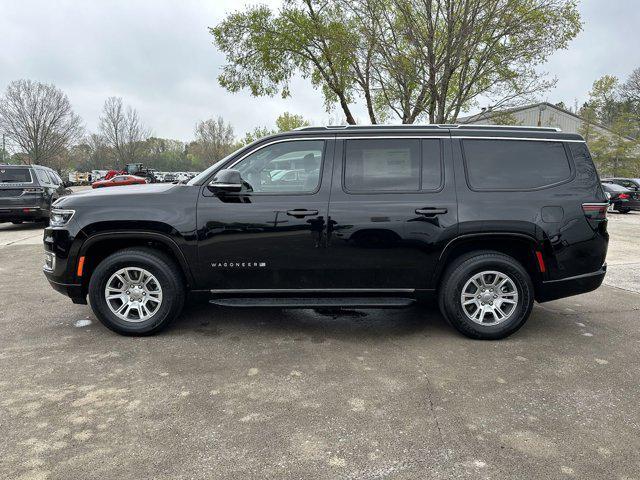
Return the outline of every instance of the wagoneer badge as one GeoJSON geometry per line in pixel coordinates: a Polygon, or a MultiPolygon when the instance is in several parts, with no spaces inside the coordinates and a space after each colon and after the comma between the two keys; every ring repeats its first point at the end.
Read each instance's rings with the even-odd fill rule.
{"type": "Polygon", "coordinates": [[[215,261],[210,264],[214,268],[262,268],[266,267],[266,262],[233,262],[225,261],[219,262],[215,261]]]}

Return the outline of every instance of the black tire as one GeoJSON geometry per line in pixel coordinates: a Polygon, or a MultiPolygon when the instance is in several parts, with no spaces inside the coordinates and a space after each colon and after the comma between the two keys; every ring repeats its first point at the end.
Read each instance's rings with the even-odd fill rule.
{"type": "Polygon", "coordinates": [[[623,207],[615,209],[620,213],[625,214],[629,213],[631,209],[629,208],[621,208],[623,207]]]}
{"type": "Polygon", "coordinates": [[[15,221],[11,221],[11,223],[15,225],[19,225],[23,223],[23,221],[22,220],[19,220],[15,221]]]}
{"type": "Polygon", "coordinates": [[[464,255],[456,259],[447,269],[440,284],[439,295],[439,304],[442,314],[453,327],[466,336],[474,339],[493,340],[504,338],[512,334],[522,327],[530,315],[533,306],[534,296],[533,284],[529,275],[522,265],[512,257],[495,251],[476,251],[464,255]],[[484,271],[496,271],[506,275],[512,280],[518,294],[518,301],[516,305],[503,322],[495,325],[482,325],[473,321],[466,315],[461,302],[462,291],[466,283],[475,275],[484,271]]]}
{"type": "Polygon", "coordinates": [[[157,333],[171,323],[180,313],[183,307],[185,299],[185,289],[183,280],[180,270],[173,260],[161,252],[147,248],[128,248],[117,252],[109,256],[100,263],[92,274],[89,285],[89,299],[92,310],[98,319],[108,328],[122,335],[149,335],[157,333]],[[107,303],[105,296],[105,288],[110,277],[116,272],[124,267],[138,267],[146,270],[156,277],[162,290],[162,303],[148,320],[137,322],[130,322],[120,318],[112,312],[107,303]]]}

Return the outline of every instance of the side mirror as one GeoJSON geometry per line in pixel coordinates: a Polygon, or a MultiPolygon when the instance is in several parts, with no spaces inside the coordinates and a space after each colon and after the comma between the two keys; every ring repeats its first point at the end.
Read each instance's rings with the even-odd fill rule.
{"type": "Polygon", "coordinates": [[[215,193],[220,193],[241,192],[243,185],[243,181],[239,171],[232,169],[223,169],[216,174],[213,180],[209,183],[208,188],[215,193]]]}

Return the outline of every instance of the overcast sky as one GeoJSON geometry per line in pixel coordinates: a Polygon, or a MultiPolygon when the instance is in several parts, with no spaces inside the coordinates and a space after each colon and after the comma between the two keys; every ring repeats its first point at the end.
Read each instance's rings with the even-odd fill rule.
{"type": "MultiPolygon", "coordinates": [[[[336,116],[325,113],[321,95],[302,80],[293,83],[292,98],[254,98],[248,93],[230,94],[218,85],[216,77],[225,59],[214,47],[207,27],[215,25],[225,14],[251,2],[227,0],[130,0],[72,1],[0,0],[0,90],[12,80],[23,78],[54,83],[67,93],[76,112],[81,115],[89,132],[95,130],[102,105],[107,96],[119,96],[136,108],[156,136],[187,140],[193,138],[194,125],[199,120],[221,115],[234,126],[238,135],[257,126],[272,126],[276,116],[285,111],[303,115],[317,124],[335,123],[336,116]]],[[[542,99],[554,102],[562,100],[568,105],[584,101],[593,81],[606,73],[624,78],[640,64],[640,2],[636,0],[583,0],[581,7],[584,30],[568,49],[555,54],[544,69],[559,79],[558,85],[542,99]]],[[[367,117],[361,108],[357,117],[364,121],[367,117]]],[[[279,4],[278,0],[264,0],[258,3],[279,4]]]]}

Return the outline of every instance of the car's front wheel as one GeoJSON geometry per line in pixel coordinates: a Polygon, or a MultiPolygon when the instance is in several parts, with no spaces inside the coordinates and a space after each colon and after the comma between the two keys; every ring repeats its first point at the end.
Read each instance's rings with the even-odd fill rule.
{"type": "Polygon", "coordinates": [[[441,311],[448,321],[458,330],[466,336],[477,339],[499,339],[509,336],[523,326],[531,312],[534,299],[533,285],[530,276],[520,263],[510,256],[491,251],[469,253],[455,260],[447,270],[440,287],[439,300],[441,311]]]}
{"type": "Polygon", "coordinates": [[[173,260],[159,251],[143,248],[129,248],[117,252],[104,259],[97,267],[91,277],[89,285],[89,297],[91,306],[95,314],[104,325],[118,333],[128,335],[146,335],[156,333],[165,327],[178,316],[184,304],[185,291],[181,273],[173,260]]]}

